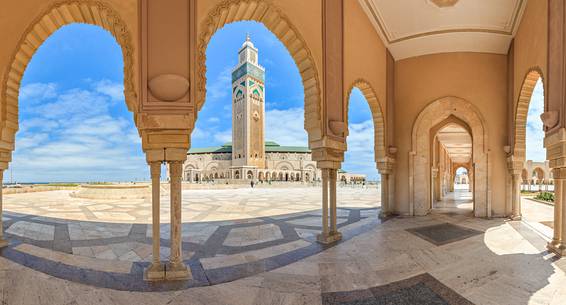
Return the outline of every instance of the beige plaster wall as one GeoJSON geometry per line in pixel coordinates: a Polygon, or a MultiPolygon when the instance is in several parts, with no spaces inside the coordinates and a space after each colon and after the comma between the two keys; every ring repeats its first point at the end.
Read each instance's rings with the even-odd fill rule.
{"type": "Polygon", "coordinates": [[[528,1],[520,24],[514,40],[514,55],[513,100],[514,104],[513,111],[515,110],[523,82],[528,72],[533,68],[540,68],[543,74],[543,78],[546,77],[547,67],[547,36],[548,4],[547,0],[536,0],[532,1],[528,1]]]}
{"type": "Polygon", "coordinates": [[[476,106],[487,123],[489,157],[491,166],[489,180],[493,215],[498,216],[504,214],[505,200],[505,179],[506,171],[505,154],[502,147],[506,144],[507,63],[504,55],[476,53],[445,53],[411,58],[396,62],[395,90],[396,104],[395,122],[397,155],[395,211],[403,214],[409,212],[409,153],[411,149],[411,135],[414,122],[421,111],[431,102],[446,96],[454,96],[465,99],[476,106]]]}
{"type": "Polygon", "coordinates": [[[356,80],[363,79],[371,85],[376,95],[384,116],[386,112],[386,54],[387,50],[377,34],[374,28],[361,7],[359,1],[344,1],[344,58],[344,91],[346,95],[350,88],[356,80]]]}

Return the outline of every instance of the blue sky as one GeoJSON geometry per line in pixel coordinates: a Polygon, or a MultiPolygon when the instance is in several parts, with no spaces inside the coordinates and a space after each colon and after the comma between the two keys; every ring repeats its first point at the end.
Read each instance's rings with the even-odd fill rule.
{"type": "Polygon", "coordinates": [[[532,94],[527,118],[526,139],[526,160],[541,161],[546,160],[546,151],[544,148],[544,134],[542,121],[539,116],[544,112],[544,90],[542,81],[539,79],[536,84],[532,94]]]}
{"type": "MultiPolygon", "coordinates": [[[[126,107],[123,95],[123,64],[121,51],[111,34],[95,26],[74,23],[62,28],[49,37],[36,53],[25,72],[20,91],[20,128],[16,137],[16,148],[10,168],[15,182],[40,181],[118,181],[147,180],[148,172],[139,137],[131,114],[126,107]]],[[[207,49],[207,100],[199,115],[192,139],[192,147],[216,146],[231,140],[231,118],[230,73],[237,61],[237,53],[248,32],[259,51],[259,61],[266,69],[266,140],[272,140],[284,145],[307,145],[307,135],[304,129],[303,90],[300,74],[291,57],[281,42],[261,24],[253,22],[241,22],[228,25],[214,35],[207,49]]],[[[355,89],[350,100],[348,148],[342,168],[351,172],[366,173],[372,180],[377,178],[373,156],[373,125],[368,105],[359,91],[355,89]]],[[[8,172],[4,181],[11,180],[8,172]]]]}

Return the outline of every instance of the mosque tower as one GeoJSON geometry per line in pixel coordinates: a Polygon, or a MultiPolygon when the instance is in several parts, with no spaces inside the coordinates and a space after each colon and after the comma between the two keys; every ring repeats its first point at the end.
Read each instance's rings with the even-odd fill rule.
{"type": "Polygon", "coordinates": [[[265,69],[258,64],[258,49],[255,48],[248,34],[244,43],[239,51],[239,62],[232,72],[232,167],[244,167],[265,168],[264,117],[265,119],[265,69]]]}

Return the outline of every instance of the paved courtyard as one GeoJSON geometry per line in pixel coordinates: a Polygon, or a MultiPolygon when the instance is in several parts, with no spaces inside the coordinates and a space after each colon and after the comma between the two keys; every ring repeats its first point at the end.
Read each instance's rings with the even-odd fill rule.
{"type": "MultiPolygon", "coordinates": [[[[523,199],[524,221],[488,220],[469,217],[469,193],[451,194],[430,216],[410,218],[397,217],[381,222],[376,217],[379,207],[378,190],[339,188],[339,224],[345,240],[333,246],[324,247],[313,241],[319,229],[318,188],[284,189],[193,190],[184,192],[184,242],[185,258],[195,277],[192,281],[149,284],[141,280],[141,273],[151,255],[148,218],[142,212],[150,208],[145,201],[88,201],[69,197],[67,191],[6,195],[5,226],[11,245],[0,252],[0,290],[3,304],[205,304],[209,305],[322,304],[565,304],[566,296],[566,259],[558,260],[544,249],[549,237],[538,227],[553,215],[550,206],[523,199]],[[275,211],[272,215],[255,216],[256,206],[275,211]],[[101,214],[96,205],[114,206],[101,214]],[[136,220],[119,219],[121,214],[131,215],[136,220]],[[198,211],[193,205],[207,207],[198,211]]],[[[161,241],[167,246],[167,224],[161,241]]],[[[167,213],[165,196],[162,213],[167,213]]]]}
{"type": "MultiPolygon", "coordinates": [[[[116,200],[93,200],[70,197],[71,190],[7,195],[4,199],[4,227],[6,235],[12,242],[12,247],[4,255],[27,266],[39,266],[43,272],[68,279],[105,287],[128,290],[154,290],[142,280],[141,271],[152,260],[151,235],[151,204],[148,199],[116,200]],[[113,274],[109,279],[101,281],[109,272],[113,274]]],[[[316,243],[316,235],[321,231],[321,188],[305,187],[301,188],[255,188],[204,190],[189,190],[183,192],[183,259],[191,266],[195,279],[186,283],[187,287],[216,284],[248,276],[283,266],[321,251],[326,248],[316,243]]],[[[368,230],[377,223],[379,196],[377,188],[348,188],[339,188],[338,226],[347,238],[368,230]]],[[[163,261],[169,257],[169,198],[165,196],[162,200],[161,254],[163,261]]]]}

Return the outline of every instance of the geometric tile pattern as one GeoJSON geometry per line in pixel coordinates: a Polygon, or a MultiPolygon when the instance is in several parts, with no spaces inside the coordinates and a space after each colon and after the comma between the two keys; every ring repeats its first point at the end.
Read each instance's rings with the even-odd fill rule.
{"type": "Polygon", "coordinates": [[[420,304],[441,305],[474,305],[472,303],[427,273],[385,285],[362,290],[339,292],[322,293],[323,305],[379,305],[383,304],[408,305],[420,304]]]}
{"type": "MultiPolygon", "coordinates": [[[[248,190],[240,196],[225,196],[236,191],[216,192],[188,191],[183,201],[184,217],[190,217],[189,222],[182,223],[182,241],[183,258],[193,271],[196,279],[184,284],[188,287],[223,283],[283,266],[317,253],[327,248],[316,242],[316,236],[321,230],[320,208],[313,208],[318,201],[320,189],[312,188],[308,192],[293,190],[275,190],[276,195],[270,194],[273,190],[254,189],[252,193],[248,190]],[[277,196],[278,191],[289,195],[291,202],[286,202],[277,196]],[[217,219],[228,218],[216,221],[203,221],[197,219],[217,219]]],[[[4,223],[5,235],[16,247],[4,252],[3,256],[45,273],[88,284],[106,285],[110,288],[130,290],[156,290],[144,283],[140,274],[152,259],[152,228],[148,220],[139,223],[128,221],[129,217],[119,218],[115,221],[96,221],[95,211],[102,209],[109,213],[113,210],[130,215],[143,215],[143,209],[129,201],[104,201],[68,199],[59,192],[43,193],[40,204],[27,204],[20,199],[17,210],[26,212],[14,212],[9,206],[4,213],[7,218],[4,223]],[[97,278],[112,270],[116,271],[109,280],[101,281],[97,278]],[[55,204],[47,199],[52,195],[64,204],[55,204]],[[17,247],[22,242],[30,247],[17,247]],[[124,275],[123,269],[131,270],[124,275]],[[61,215],[61,209],[65,210],[65,215],[61,215]],[[79,220],[73,219],[74,212],[79,220]],[[53,264],[47,262],[56,258],[53,264]],[[60,218],[51,215],[65,216],[60,218]]],[[[378,224],[376,204],[380,203],[375,190],[353,190],[347,189],[341,198],[347,198],[348,194],[355,194],[358,206],[338,207],[338,227],[346,240],[378,224]]],[[[161,232],[161,258],[164,262],[169,256],[170,226],[162,217],[161,232]]],[[[7,196],[7,201],[15,205],[18,195],[7,196]]],[[[168,198],[164,197],[161,202],[168,202],[168,198]]]]}
{"type": "Polygon", "coordinates": [[[439,246],[462,240],[476,235],[483,234],[483,232],[449,223],[443,223],[441,224],[433,225],[407,229],[407,231],[427,241],[439,246]]]}

